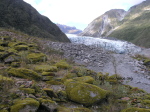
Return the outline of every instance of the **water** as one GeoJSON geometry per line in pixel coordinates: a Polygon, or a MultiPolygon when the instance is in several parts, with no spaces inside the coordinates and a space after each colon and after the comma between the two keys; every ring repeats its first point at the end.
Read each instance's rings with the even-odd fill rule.
{"type": "Polygon", "coordinates": [[[72,43],[80,44],[84,44],[88,46],[93,46],[103,48],[107,50],[115,52],[121,54],[126,54],[126,53],[128,54],[140,52],[142,49],[139,47],[133,44],[126,41],[116,40],[103,39],[99,38],[92,37],[86,36],[79,36],[71,34],[66,34],[72,43]]]}

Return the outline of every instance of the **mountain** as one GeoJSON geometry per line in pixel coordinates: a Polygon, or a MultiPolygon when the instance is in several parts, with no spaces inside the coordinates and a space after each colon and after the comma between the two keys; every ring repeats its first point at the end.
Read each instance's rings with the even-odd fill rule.
{"type": "Polygon", "coordinates": [[[56,24],[61,30],[62,32],[70,34],[78,34],[82,32],[83,31],[76,28],[77,27],[72,27],[60,24],[56,24]]]}
{"type": "Polygon", "coordinates": [[[51,39],[53,41],[70,42],[66,35],[58,28],[56,24],[54,24],[51,20],[44,16],[38,13],[38,11],[31,6],[31,5],[27,3],[22,0],[0,0],[0,27],[7,28],[12,28],[18,30],[19,30],[30,35],[35,36],[47,38],[51,39]]]}
{"type": "Polygon", "coordinates": [[[146,0],[146,1],[132,7],[126,12],[123,10],[114,9],[109,11],[97,18],[88,25],[88,27],[79,35],[98,37],[113,37],[131,42],[135,44],[140,46],[149,48],[150,46],[150,19],[149,21],[150,15],[150,0],[146,0]]]}
{"type": "Polygon", "coordinates": [[[142,3],[135,6],[131,7],[127,13],[127,14],[123,21],[122,20],[122,24],[113,32],[108,36],[112,37],[117,37],[115,38],[126,40],[131,42],[137,45],[145,47],[150,47],[150,18],[149,20],[150,16],[150,0],[147,0],[143,2],[142,3]]]}
{"type": "Polygon", "coordinates": [[[97,37],[106,36],[112,31],[119,25],[119,21],[121,21],[124,17],[126,13],[126,11],[122,9],[113,9],[109,11],[108,11],[91,22],[85,29],[81,34],[78,35],[83,36],[90,36],[97,37]]]}

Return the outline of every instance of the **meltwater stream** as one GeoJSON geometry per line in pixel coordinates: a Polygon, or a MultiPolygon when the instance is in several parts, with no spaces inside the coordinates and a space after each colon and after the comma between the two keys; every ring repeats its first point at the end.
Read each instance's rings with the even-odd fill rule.
{"type": "Polygon", "coordinates": [[[110,51],[113,51],[120,54],[132,53],[136,53],[141,51],[142,49],[139,47],[133,44],[126,41],[116,40],[103,39],[99,38],[84,36],[79,36],[71,34],[66,34],[71,41],[73,43],[80,44],[84,44],[88,46],[91,46],[100,47],[110,51]]]}

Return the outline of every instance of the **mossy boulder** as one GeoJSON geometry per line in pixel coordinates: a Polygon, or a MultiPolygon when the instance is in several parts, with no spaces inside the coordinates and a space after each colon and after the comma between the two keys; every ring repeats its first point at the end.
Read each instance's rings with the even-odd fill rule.
{"type": "Polygon", "coordinates": [[[20,90],[21,90],[25,93],[30,94],[34,94],[35,92],[35,90],[30,88],[20,88],[20,90]]]}
{"type": "Polygon", "coordinates": [[[1,46],[0,47],[0,52],[5,51],[5,48],[1,46]]]}
{"type": "Polygon", "coordinates": [[[47,56],[45,54],[41,53],[31,53],[27,55],[27,59],[32,63],[41,62],[43,62],[47,60],[47,56]]]}
{"type": "Polygon", "coordinates": [[[11,112],[36,112],[39,107],[40,103],[34,99],[30,98],[27,98],[23,100],[19,100],[15,101],[13,106],[11,106],[10,111],[11,112]]]}
{"type": "Polygon", "coordinates": [[[10,53],[15,53],[13,54],[17,53],[17,50],[13,49],[15,48],[10,48],[6,51],[10,53]]]}
{"type": "Polygon", "coordinates": [[[8,112],[8,110],[0,110],[0,112],[8,112]]]}
{"type": "Polygon", "coordinates": [[[57,98],[58,97],[56,93],[51,89],[47,88],[44,88],[43,91],[45,91],[49,97],[53,98],[57,98]]]}
{"type": "Polygon", "coordinates": [[[150,59],[146,59],[144,62],[144,66],[145,65],[150,67],[150,59]]]}
{"type": "Polygon", "coordinates": [[[150,112],[150,109],[140,108],[127,108],[129,109],[125,109],[120,112],[150,112]]]}
{"type": "Polygon", "coordinates": [[[107,91],[100,88],[96,86],[91,84],[78,82],[72,81],[66,81],[65,84],[66,88],[66,92],[68,96],[69,99],[76,102],[84,105],[89,106],[95,103],[100,101],[105,98],[107,98],[105,97],[109,94],[108,93],[107,91]]]}
{"type": "Polygon", "coordinates": [[[8,71],[8,75],[17,77],[31,79],[40,80],[41,78],[41,76],[35,72],[31,70],[23,68],[10,68],[8,71]]]}
{"type": "Polygon", "coordinates": [[[79,77],[73,78],[73,80],[82,82],[87,83],[93,84],[92,83],[94,82],[94,78],[90,76],[82,76],[84,77],[79,77]]]}
{"type": "Polygon", "coordinates": [[[90,109],[86,108],[69,108],[63,107],[59,107],[57,111],[58,112],[92,112],[90,109]]]}
{"type": "Polygon", "coordinates": [[[4,88],[7,83],[7,86],[12,84],[13,82],[13,80],[11,78],[5,77],[1,75],[0,76],[0,89],[4,88]]]}
{"type": "Polygon", "coordinates": [[[66,61],[62,60],[58,62],[54,65],[58,67],[56,68],[67,69],[71,67],[66,61]]]}
{"type": "Polygon", "coordinates": [[[42,76],[55,76],[55,73],[53,72],[44,72],[46,71],[42,72],[42,76]]]}
{"type": "Polygon", "coordinates": [[[7,57],[4,59],[4,60],[5,63],[9,63],[16,62],[20,61],[21,57],[16,55],[11,55],[7,57]]]}
{"type": "Polygon", "coordinates": [[[58,106],[56,102],[48,99],[42,99],[41,97],[40,101],[40,105],[45,109],[43,110],[47,110],[49,112],[54,112],[54,110],[56,110],[58,106]]]}
{"type": "Polygon", "coordinates": [[[57,67],[56,66],[44,65],[39,65],[35,66],[35,69],[34,70],[38,72],[54,72],[58,71],[57,67]]]}
{"type": "Polygon", "coordinates": [[[60,100],[61,101],[65,101],[69,98],[67,98],[67,94],[66,91],[61,90],[57,92],[58,97],[60,100]]]}
{"type": "Polygon", "coordinates": [[[18,45],[14,47],[15,50],[20,51],[24,50],[28,50],[28,46],[26,45],[18,45]]]}

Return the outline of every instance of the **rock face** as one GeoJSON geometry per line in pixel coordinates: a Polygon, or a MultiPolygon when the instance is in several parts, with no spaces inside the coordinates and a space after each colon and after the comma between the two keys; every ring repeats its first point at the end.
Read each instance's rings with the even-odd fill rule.
{"type": "Polygon", "coordinates": [[[56,24],[61,30],[62,32],[70,34],[78,34],[82,32],[83,31],[76,28],[77,27],[72,27],[60,24],[56,24]]]}
{"type": "Polygon", "coordinates": [[[57,25],[52,22],[46,17],[38,13],[36,9],[35,9],[30,5],[22,0],[1,0],[0,5],[0,27],[9,28],[13,28],[21,31],[33,36],[43,37],[45,38],[49,38],[53,41],[69,42],[69,40],[66,35],[62,32],[61,31],[57,26],[57,25]]]}
{"type": "Polygon", "coordinates": [[[118,22],[122,20],[124,17],[126,13],[126,11],[122,9],[113,9],[109,11],[108,11],[99,17],[94,20],[88,25],[83,32],[78,35],[83,36],[90,36],[97,37],[101,37],[105,36],[104,37],[108,35],[118,26],[118,22]]]}

